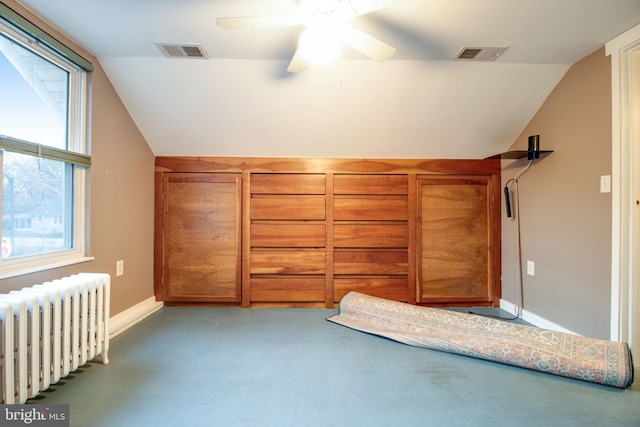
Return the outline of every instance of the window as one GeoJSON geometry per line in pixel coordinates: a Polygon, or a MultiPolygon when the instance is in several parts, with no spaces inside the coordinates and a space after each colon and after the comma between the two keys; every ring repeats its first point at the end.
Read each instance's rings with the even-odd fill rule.
{"type": "Polygon", "coordinates": [[[86,134],[88,77],[86,63],[76,61],[77,57],[66,48],[0,3],[0,123],[0,169],[2,173],[2,185],[0,191],[2,220],[1,224],[2,250],[0,261],[0,278],[86,260],[85,253],[85,177],[90,161],[87,151],[86,134]]]}

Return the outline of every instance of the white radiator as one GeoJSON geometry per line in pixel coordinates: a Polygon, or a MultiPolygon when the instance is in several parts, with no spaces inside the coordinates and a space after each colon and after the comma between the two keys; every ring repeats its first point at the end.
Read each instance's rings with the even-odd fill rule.
{"type": "Polygon", "coordinates": [[[82,273],[0,295],[0,404],[24,403],[97,356],[101,356],[104,364],[108,364],[110,280],[109,274],[93,273],[82,273]]]}

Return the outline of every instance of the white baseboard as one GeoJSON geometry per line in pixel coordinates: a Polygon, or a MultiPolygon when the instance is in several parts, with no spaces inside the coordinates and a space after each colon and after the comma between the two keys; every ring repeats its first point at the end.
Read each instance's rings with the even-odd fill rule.
{"type": "MultiPolygon", "coordinates": [[[[525,321],[537,327],[550,330],[576,335],[580,335],[580,334],[565,328],[549,320],[535,314],[525,309],[521,310],[520,317],[525,321]]],[[[500,303],[500,308],[512,314],[516,315],[516,305],[501,298],[500,303]]]]}
{"type": "Polygon", "coordinates": [[[147,299],[124,311],[114,316],[110,317],[109,322],[109,335],[110,339],[125,331],[153,313],[164,307],[164,303],[156,301],[154,296],[147,299]]]}

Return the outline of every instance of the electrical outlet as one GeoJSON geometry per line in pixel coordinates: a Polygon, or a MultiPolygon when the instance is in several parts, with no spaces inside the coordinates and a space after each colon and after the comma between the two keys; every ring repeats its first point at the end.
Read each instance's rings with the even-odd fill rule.
{"type": "Polygon", "coordinates": [[[611,175],[605,175],[600,177],[600,192],[603,193],[610,193],[611,191],[611,175]]]}
{"type": "Polygon", "coordinates": [[[124,262],[123,260],[119,260],[116,264],[116,276],[122,276],[124,273],[124,262]]]}
{"type": "Polygon", "coordinates": [[[527,261],[527,274],[531,276],[534,276],[535,274],[535,270],[534,272],[535,267],[535,263],[532,261],[527,261]]]}

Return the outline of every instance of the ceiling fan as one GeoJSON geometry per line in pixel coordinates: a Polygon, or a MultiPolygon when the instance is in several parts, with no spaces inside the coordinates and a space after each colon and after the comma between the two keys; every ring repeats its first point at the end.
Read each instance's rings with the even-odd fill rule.
{"type": "Polygon", "coordinates": [[[295,53],[287,68],[288,72],[298,72],[306,69],[310,62],[315,62],[308,54],[310,52],[321,53],[323,57],[318,62],[339,56],[342,45],[346,44],[370,58],[382,62],[391,58],[395,53],[396,49],[384,42],[368,34],[349,25],[349,21],[357,17],[383,8],[389,0],[300,0],[296,15],[267,16],[223,17],[216,19],[216,24],[225,29],[237,29],[261,27],[274,27],[303,26],[307,29],[302,33],[295,53]]]}

